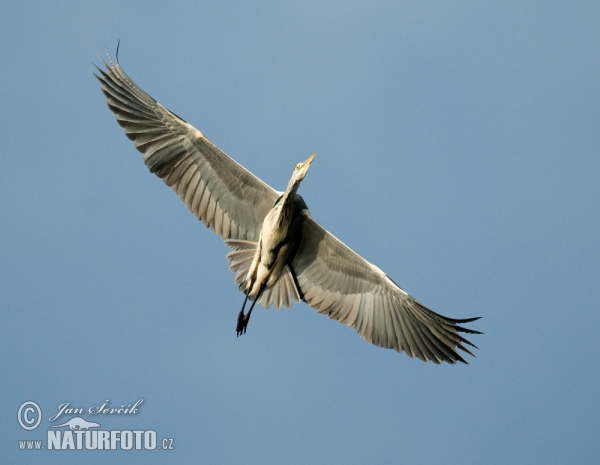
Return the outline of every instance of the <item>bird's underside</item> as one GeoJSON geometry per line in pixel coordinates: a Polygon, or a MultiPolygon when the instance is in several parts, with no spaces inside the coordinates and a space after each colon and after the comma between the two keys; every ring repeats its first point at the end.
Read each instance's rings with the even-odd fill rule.
{"type": "MultiPolygon", "coordinates": [[[[283,240],[295,241],[284,258],[285,263],[271,266],[266,252],[278,253],[281,244],[265,242],[260,235],[270,236],[263,222],[282,196],[224,153],[195,128],[162,106],[140,88],[125,74],[120,65],[109,60],[106,71],[97,67],[103,92],[119,123],[140,152],[147,167],[173,189],[196,217],[222,237],[232,250],[227,256],[234,279],[246,296],[267,308],[272,305],[278,309],[303,300],[318,311],[355,329],[362,338],[380,347],[391,348],[426,361],[455,363],[464,361],[457,349],[473,355],[466,346],[474,346],[459,333],[482,334],[461,326],[478,318],[452,319],[433,312],[407,294],[378,268],[361,257],[314,221],[305,209],[294,213],[296,238],[283,240]],[[260,263],[260,253],[265,260],[260,263]]],[[[304,172],[293,188],[293,193],[304,176],[304,172]]],[[[296,172],[288,185],[289,191],[296,172]]]]}

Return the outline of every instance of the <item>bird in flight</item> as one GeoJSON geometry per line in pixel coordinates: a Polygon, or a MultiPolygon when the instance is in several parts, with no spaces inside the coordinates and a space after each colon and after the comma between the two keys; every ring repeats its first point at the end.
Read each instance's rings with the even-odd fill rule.
{"type": "Polygon", "coordinates": [[[356,253],[313,220],[304,201],[297,191],[316,154],[295,166],[285,192],[276,191],[224,153],[198,130],[157,102],[131,80],[118,64],[109,59],[104,70],[97,66],[99,80],[109,108],[143,157],[146,166],[176,192],[195,216],[224,239],[226,245],[233,250],[227,256],[235,282],[245,295],[243,306],[238,315],[236,330],[238,336],[245,333],[251,313],[257,302],[267,308],[273,305],[278,309],[291,306],[292,301],[303,301],[318,311],[356,330],[362,338],[380,347],[394,349],[425,361],[456,363],[466,362],[456,349],[473,355],[465,345],[476,347],[459,333],[482,334],[461,325],[479,318],[457,319],[445,317],[427,308],[404,291],[381,270],[356,253]],[[248,299],[252,302],[246,314],[245,310],[248,299]]]}

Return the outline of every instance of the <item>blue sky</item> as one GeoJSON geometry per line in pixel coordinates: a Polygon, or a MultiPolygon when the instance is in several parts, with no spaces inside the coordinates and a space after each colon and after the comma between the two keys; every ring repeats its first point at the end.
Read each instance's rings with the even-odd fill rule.
{"type": "Polygon", "coordinates": [[[592,463],[599,460],[600,375],[597,361],[600,289],[600,176],[599,6],[597,2],[115,2],[22,2],[0,5],[1,80],[0,265],[0,456],[5,463],[223,463],[431,464],[592,463]],[[289,310],[257,310],[244,337],[235,338],[236,317],[243,299],[227,269],[226,246],[190,214],[175,194],[149,172],[109,111],[92,72],[99,55],[114,51],[120,38],[120,65],[154,98],[195,126],[233,158],[278,190],[284,188],[295,164],[318,152],[300,191],[315,219],[356,251],[380,267],[413,296],[439,313],[458,318],[482,316],[472,327],[486,334],[470,338],[480,348],[468,366],[426,364],[363,342],[355,332],[300,303],[289,310]],[[144,429],[174,440],[174,451],[20,451],[18,440],[46,438],[50,418],[62,403],[86,409],[110,400],[111,405],[131,404],[145,399],[136,415],[83,417],[111,430],[144,429]],[[40,427],[32,432],[20,428],[16,414],[24,401],[36,401],[43,413],[40,427]]]}

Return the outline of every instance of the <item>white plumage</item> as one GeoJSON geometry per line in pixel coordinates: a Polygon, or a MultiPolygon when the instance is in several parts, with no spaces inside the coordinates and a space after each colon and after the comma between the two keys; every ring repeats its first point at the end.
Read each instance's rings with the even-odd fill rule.
{"type": "Polygon", "coordinates": [[[312,219],[303,200],[296,192],[315,155],[297,166],[283,195],[271,188],[224,153],[195,128],[162,106],[140,88],[125,74],[120,65],[110,61],[105,71],[97,67],[103,92],[119,123],[140,152],[147,167],[175,191],[196,217],[222,237],[232,250],[227,256],[236,283],[253,303],[249,313],[245,316],[243,307],[238,319],[237,335],[244,333],[249,316],[255,303],[278,308],[303,300],[318,311],[355,329],[362,338],[378,346],[406,352],[410,356],[437,363],[465,361],[456,351],[460,349],[472,355],[464,344],[473,345],[458,333],[481,334],[459,325],[478,319],[452,319],[433,312],[407,294],[377,267],[358,255],[312,219]]]}

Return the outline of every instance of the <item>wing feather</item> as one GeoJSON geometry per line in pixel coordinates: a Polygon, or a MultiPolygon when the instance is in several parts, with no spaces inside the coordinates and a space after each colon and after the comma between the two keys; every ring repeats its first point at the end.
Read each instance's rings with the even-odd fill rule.
{"type": "Polygon", "coordinates": [[[417,357],[425,361],[431,360],[435,363],[465,361],[458,353],[458,349],[470,353],[462,344],[471,344],[459,335],[457,331],[479,333],[456,325],[477,319],[459,320],[445,317],[430,310],[408,295],[378,268],[361,257],[307,216],[303,225],[301,244],[292,264],[299,285],[307,303],[319,311],[355,329],[362,338],[378,346],[406,352],[410,357],[417,357]]]}
{"type": "Polygon", "coordinates": [[[115,113],[118,123],[123,127],[128,138],[134,141],[136,148],[144,154],[143,160],[147,167],[175,191],[194,214],[223,238],[242,239],[257,241],[264,217],[277,198],[278,193],[229,157],[211,142],[199,131],[161,105],[140,88],[125,74],[120,65],[111,61],[104,70],[97,67],[100,75],[96,75],[100,82],[109,108],[115,113]]]}

